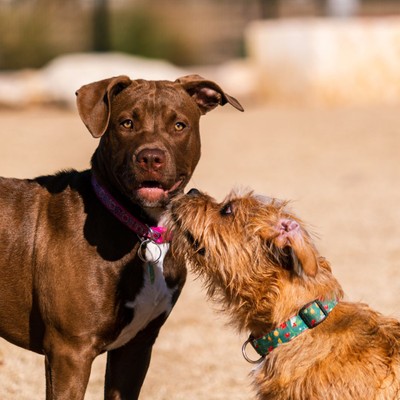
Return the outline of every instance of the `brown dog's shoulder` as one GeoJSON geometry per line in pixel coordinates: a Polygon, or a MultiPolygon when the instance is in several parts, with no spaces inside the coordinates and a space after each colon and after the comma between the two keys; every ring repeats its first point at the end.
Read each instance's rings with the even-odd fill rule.
{"type": "Polygon", "coordinates": [[[50,193],[60,193],[69,188],[76,191],[81,190],[89,186],[90,188],[90,177],[91,175],[90,170],[80,171],[71,169],[69,170],[64,170],[60,171],[55,174],[51,175],[43,175],[30,180],[30,182],[35,183],[46,189],[50,193]]]}

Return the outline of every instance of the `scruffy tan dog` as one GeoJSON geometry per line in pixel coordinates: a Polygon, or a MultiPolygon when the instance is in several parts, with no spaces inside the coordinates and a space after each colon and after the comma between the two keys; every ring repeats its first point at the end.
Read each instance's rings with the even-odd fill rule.
{"type": "Polygon", "coordinates": [[[319,255],[303,222],[287,210],[287,203],[278,200],[247,194],[241,196],[233,193],[221,204],[193,188],[187,195],[176,199],[170,206],[169,225],[174,235],[170,256],[187,265],[204,278],[209,296],[220,301],[239,330],[252,333],[243,348],[246,357],[246,345],[252,345],[261,357],[254,372],[255,384],[259,399],[290,400],[347,400],[400,399],[400,323],[371,310],[367,305],[342,301],[343,293],[341,286],[332,274],[329,263],[319,255]]]}

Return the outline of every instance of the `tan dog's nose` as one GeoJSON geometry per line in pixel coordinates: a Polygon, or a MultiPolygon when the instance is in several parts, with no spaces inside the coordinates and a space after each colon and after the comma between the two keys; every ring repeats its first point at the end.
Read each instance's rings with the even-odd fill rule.
{"type": "Polygon", "coordinates": [[[187,194],[190,196],[196,196],[201,194],[200,191],[195,188],[193,188],[189,190],[187,194]]]}
{"type": "Polygon", "coordinates": [[[157,149],[142,149],[137,156],[137,162],[142,169],[146,171],[158,171],[164,168],[166,159],[164,151],[157,149]]]}

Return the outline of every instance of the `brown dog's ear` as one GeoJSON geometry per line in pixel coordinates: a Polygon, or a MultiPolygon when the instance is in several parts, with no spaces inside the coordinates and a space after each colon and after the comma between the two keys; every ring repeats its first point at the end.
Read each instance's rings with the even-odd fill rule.
{"type": "Polygon", "coordinates": [[[132,82],[128,76],[118,76],[115,77],[99,81],[82,86],[76,93],[77,99],[77,106],[80,117],[92,135],[92,136],[96,138],[100,137],[104,134],[108,127],[111,111],[110,106],[112,97],[131,84],[132,82]]]}
{"type": "Polygon", "coordinates": [[[197,104],[202,114],[205,114],[219,105],[223,106],[224,104],[228,103],[240,111],[245,111],[238,100],[224,92],[216,83],[205,79],[198,75],[188,75],[178,79],[174,82],[181,84],[183,87],[194,100],[197,104]]]}

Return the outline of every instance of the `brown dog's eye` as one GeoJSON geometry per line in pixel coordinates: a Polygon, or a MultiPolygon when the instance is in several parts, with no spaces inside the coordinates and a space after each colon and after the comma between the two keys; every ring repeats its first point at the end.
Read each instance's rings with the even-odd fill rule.
{"type": "Polygon", "coordinates": [[[233,208],[232,203],[228,203],[220,210],[220,214],[224,216],[231,215],[233,215],[233,208]]]}
{"type": "Polygon", "coordinates": [[[175,131],[179,132],[185,129],[187,125],[182,122],[176,122],[174,127],[175,129],[175,131]]]}
{"type": "Polygon", "coordinates": [[[129,119],[125,120],[120,124],[125,128],[128,129],[133,129],[133,121],[129,119]]]}

